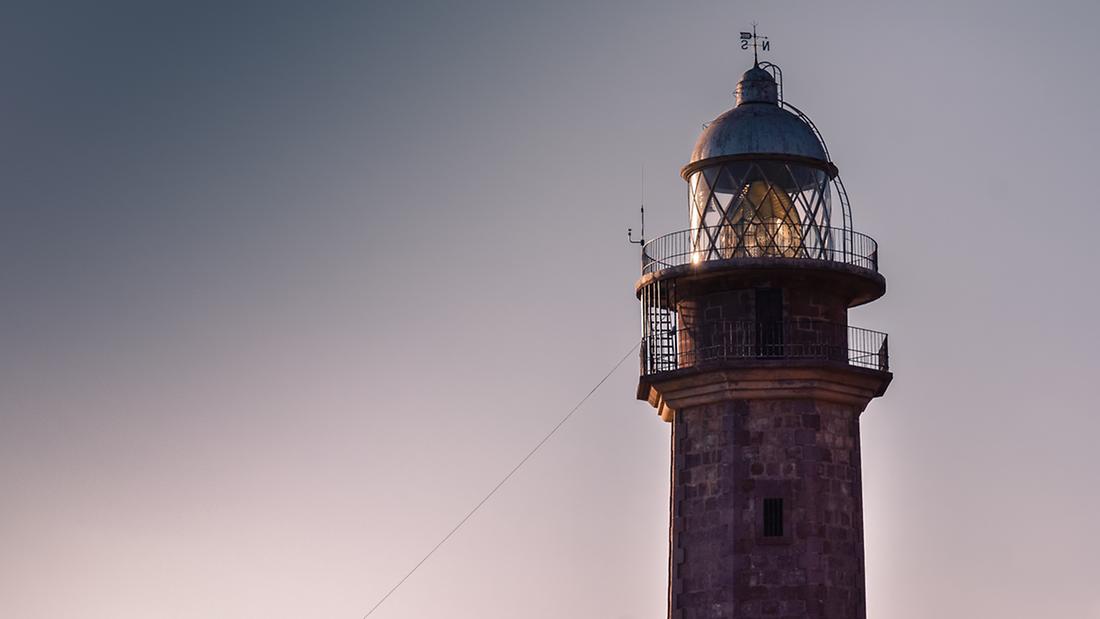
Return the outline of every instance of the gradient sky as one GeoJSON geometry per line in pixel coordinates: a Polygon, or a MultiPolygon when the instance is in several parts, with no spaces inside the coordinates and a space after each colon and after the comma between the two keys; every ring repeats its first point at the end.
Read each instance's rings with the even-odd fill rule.
{"type": "MultiPolygon", "coordinates": [[[[7,3],[0,13],[0,285],[0,616],[15,619],[357,618],[362,616],[637,340],[637,248],[625,243],[625,229],[635,225],[643,165],[650,236],[687,227],[686,187],[678,175],[703,124],[731,106],[735,80],[750,62],[736,35],[757,20],[786,76],[786,96],[819,124],[850,191],[856,229],[877,238],[890,293],[852,316],[853,324],[889,332],[895,383],[862,417],[869,616],[876,619],[1100,617],[1100,424],[1094,391],[1100,370],[1099,212],[1090,186],[1100,165],[1099,3],[907,2],[789,2],[415,3],[7,3]]],[[[374,615],[374,619],[595,617],[649,619],[665,616],[669,427],[634,396],[636,368],[628,362],[515,478],[374,615]]]]}

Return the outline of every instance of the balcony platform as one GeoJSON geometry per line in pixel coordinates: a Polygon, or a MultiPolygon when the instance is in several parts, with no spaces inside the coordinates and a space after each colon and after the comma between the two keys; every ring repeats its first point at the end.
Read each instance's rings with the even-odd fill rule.
{"type": "Polygon", "coordinates": [[[889,371],[862,367],[843,362],[820,359],[745,359],[724,360],[640,376],[636,398],[649,402],[664,421],[671,422],[677,410],[734,400],[768,400],[814,399],[852,405],[861,412],[873,398],[883,395],[893,377],[889,371]]]}

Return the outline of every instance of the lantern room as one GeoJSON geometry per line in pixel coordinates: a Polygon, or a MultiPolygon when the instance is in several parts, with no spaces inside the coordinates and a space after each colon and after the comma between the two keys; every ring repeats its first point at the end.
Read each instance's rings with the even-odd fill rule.
{"type": "Polygon", "coordinates": [[[809,119],[780,105],[779,86],[770,72],[756,65],[743,75],[736,88],[736,106],[707,125],[681,174],[689,186],[691,262],[747,257],[821,258],[842,243],[847,216],[839,230],[833,228],[831,186],[838,173],[809,119]]]}

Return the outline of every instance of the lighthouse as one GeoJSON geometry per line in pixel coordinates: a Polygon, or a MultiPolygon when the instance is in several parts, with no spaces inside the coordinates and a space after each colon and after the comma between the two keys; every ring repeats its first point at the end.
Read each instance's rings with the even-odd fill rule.
{"type": "Polygon", "coordinates": [[[641,366],[637,397],[650,403],[671,427],[671,468],[668,611],[669,619],[776,617],[863,619],[866,615],[859,417],[873,398],[883,395],[890,381],[887,335],[849,324],[848,309],[879,299],[886,291],[876,241],[855,229],[846,191],[821,135],[807,116],[782,98],[782,72],[772,63],[755,63],[736,84],[736,105],[706,125],[681,173],[688,186],[688,228],[642,244],[642,274],[636,285],[642,324],[641,366]]]}

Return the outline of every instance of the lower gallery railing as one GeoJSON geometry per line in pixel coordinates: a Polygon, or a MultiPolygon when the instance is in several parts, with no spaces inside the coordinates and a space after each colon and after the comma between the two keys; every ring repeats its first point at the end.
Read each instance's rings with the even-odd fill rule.
{"type": "Polygon", "coordinates": [[[882,371],[888,371],[888,339],[885,333],[819,320],[793,320],[768,323],[749,321],[710,321],[695,325],[669,329],[655,329],[643,339],[641,351],[642,374],[646,375],[726,361],[760,359],[813,359],[831,361],[882,371]]]}

